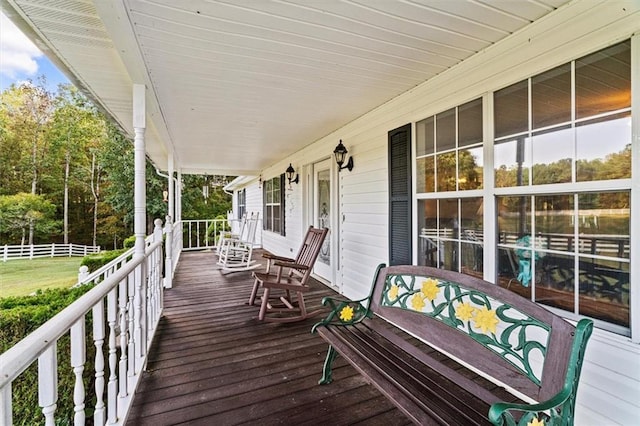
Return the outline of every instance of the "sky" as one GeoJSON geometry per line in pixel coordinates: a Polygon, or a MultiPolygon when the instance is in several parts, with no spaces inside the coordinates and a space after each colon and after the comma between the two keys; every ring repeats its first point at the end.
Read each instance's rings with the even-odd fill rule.
{"type": "Polygon", "coordinates": [[[30,79],[35,81],[40,74],[46,76],[48,91],[54,91],[59,83],[69,83],[69,81],[23,33],[2,13],[0,13],[0,91],[3,91],[13,83],[18,83],[30,79]]]}

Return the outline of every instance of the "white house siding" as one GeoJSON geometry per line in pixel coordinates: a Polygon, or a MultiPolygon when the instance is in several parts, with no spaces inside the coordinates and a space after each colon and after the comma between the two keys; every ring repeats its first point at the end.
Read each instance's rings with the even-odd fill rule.
{"type": "Polygon", "coordinates": [[[255,242],[257,246],[262,246],[262,221],[263,217],[262,195],[262,191],[258,187],[256,178],[256,184],[250,186],[246,188],[246,212],[249,214],[253,212],[259,212],[259,221],[255,236],[255,242]]]}
{"type": "MultiPolygon", "coordinates": [[[[517,33],[448,71],[381,106],[322,139],[264,171],[262,176],[271,177],[282,173],[291,161],[297,171],[331,153],[340,138],[356,161],[353,172],[343,171],[339,174],[340,209],[344,219],[340,226],[340,269],[338,278],[345,296],[354,299],[365,297],[369,291],[374,270],[377,265],[388,260],[387,133],[396,128],[419,120],[626,39],[640,32],[640,1],[575,1],[532,25],[523,32],[517,33]]],[[[588,347],[577,403],[576,425],[622,424],[627,425],[640,424],[640,347],[627,338],[597,329],[588,347]]],[[[286,220],[287,237],[263,232],[264,247],[284,255],[298,246],[306,219],[303,192],[309,186],[306,177],[287,194],[286,220]]],[[[638,292],[640,285],[640,273],[632,273],[632,312],[640,311],[638,292]]],[[[640,37],[635,37],[632,45],[634,60],[634,85],[640,82],[639,65],[640,37]]],[[[632,201],[632,223],[638,223],[640,206],[632,201]]],[[[640,176],[635,172],[633,191],[640,191],[640,176]]],[[[638,101],[634,100],[634,125],[638,127],[638,101]]],[[[640,252],[632,250],[631,265],[638,264],[640,252]]],[[[632,328],[635,343],[639,341],[640,330],[632,328]]],[[[640,143],[635,131],[633,144],[640,143]]],[[[639,325],[638,319],[632,319],[632,324],[639,325]]],[[[339,97],[336,102],[350,102],[339,97]]],[[[640,247],[638,242],[632,242],[632,247],[640,247]]],[[[635,145],[634,155],[640,151],[635,145]]],[[[637,236],[637,230],[630,235],[637,236]]]]}

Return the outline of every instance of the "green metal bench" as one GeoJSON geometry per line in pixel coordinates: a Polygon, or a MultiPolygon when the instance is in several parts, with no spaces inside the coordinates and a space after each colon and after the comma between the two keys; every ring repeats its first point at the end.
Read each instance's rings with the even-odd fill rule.
{"type": "Polygon", "coordinates": [[[424,266],[398,266],[386,267],[379,265],[369,297],[359,301],[348,301],[326,298],[322,302],[333,309],[324,320],[314,325],[312,331],[330,343],[320,384],[332,382],[332,364],[338,353],[350,363],[416,424],[573,425],[576,393],[586,345],[593,328],[592,320],[582,319],[575,326],[544,308],[503,288],[471,276],[424,266]]]}

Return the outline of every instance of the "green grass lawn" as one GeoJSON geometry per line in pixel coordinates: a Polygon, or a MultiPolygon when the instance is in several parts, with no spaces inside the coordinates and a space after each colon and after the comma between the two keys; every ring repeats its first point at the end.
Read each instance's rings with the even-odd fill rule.
{"type": "Polygon", "coordinates": [[[43,258],[31,260],[10,260],[6,262],[0,262],[0,297],[18,296],[27,295],[32,293],[39,289],[66,287],[74,285],[77,281],[78,271],[83,257],[57,257],[53,258],[43,258]]]}

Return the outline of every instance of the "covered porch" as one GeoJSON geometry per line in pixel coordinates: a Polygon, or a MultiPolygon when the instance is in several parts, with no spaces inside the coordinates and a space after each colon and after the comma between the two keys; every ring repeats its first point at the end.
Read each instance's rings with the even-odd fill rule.
{"type": "MultiPolygon", "coordinates": [[[[460,248],[447,268],[463,268],[463,248],[474,254],[473,271],[489,281],[502,284],[500,251],[517,249],[514,240],[500,240],[501,231],[512,232],[504,218],[529,217],[533,236],[537,217],[554,204],[565,206],[548,212],[574,217],[570,235],[580,240],[579,215],[605,211],[608,202],[582,208],[576,200],[601,193],[626,200],[623,231],[607,228],[604,237],[627,235],[628,249],[602,254],[573,244],[549,245],[540,251],[564,257],[578,276],[586,257],[625,264],[624,309],[616,309],[616,297],[600,311],[615,310],[623,325],[602,316],[587,355],[576,416],[579,424],[634,424],[640,411],[639,274],[626,272],[640,261],[640,189],[640,26],[640,6],[634,0],[523,0],[515,2],[442,1],[199,1],[187,2],[123,0],[113,1],[0,0],[5,11],[122,129],[136,146],[134,259],[104,273],[96,291],[24,344],[0,369],[0,424],[12,422],[12,380],[33,363],[41,364],[39,405],[48,424],[55,424],[58,395],[72,390],[58,388],[56,339],[69,332],[75,337],[71,361],[77,378],[73,396],[76,425],[93,415],[95,424],[193,423],[210,424],[247,423],[321,423],[324,415],[334,423],[390,424],[401,416],[346,366],[338,371],[345,379],[325,388],[316,385],[325,347],[308,332],[313,321],[284,326],[256,322],[257,308],[246,306],[250,274],[219,276],[210,252],[189,253],[183,237],[182,176],[194,173],[239,176],[234,191],[234,213],[258,211],[265,220],[261,242],[265,249],[284,256],[293,253],[308,225],[329,224],[331,260],[323,278],[344,297],[356,300],[368,294],[372,271],[380,262],[424,263],[420,238],[434,228],[439,242],[460,248]],[[501,168],[522,169],[521,138],[589,128],[584,123],[623,122],[625,151],[630,158],[621,174],[581,180],[576,172],[581,160],[574,143],[566,157],[534,160],[534,143],[527,145],[528,185],[498,182],[501,168]],[[614,72],[588,74],[587,98],[605,105],[576,120],[576,98],[562,101],[569,118],[533,99],[535,81],[552,104],[575,92],[580,59],[592,65],[601,55],[614,72]],[[145,159],[167,178],[167,222],[156,223],[156,238],[145,243],[145,159]],[[572,176],[535,184],[533,168],[569,159],[572,176]],[[332,158],[335,146],[344,142],[356,168],[344,170],[332,158]],[[82,381],[82,371],[89,362],[95,365],[96,387],[82,381]],[[472,242],[453,231],[460,225],[479,231],[472,242]],[[100,319],[88,338],[84,337],[86,313],[100,319]],[[456,159],[475,159],[468,181],[456,159]],[[533,125],[535,104],[550,121],[533,125]],[[509,162],[498,159],[502,148],[514,148],[509,162]],[[399,221],[390,213],[399,198],[402,216],[399,221]],[[438,120],[451,133],[438,140],[438,120]],[[96,360],[86,357],[86,347],[98,348],[96,360]],[[297,175],[286,184],[285,174],[291,166],[297,175]],[[502,133],[496,129],[496,118],[503,120],[502,133]],[[495,200],[513,208],[503,212],[495,200]],[[332,206],[325,215],[321,200],[332,206]],[[614,52],[623,47],[623,60],[614,52]],[[399,168],[391,160],[404,160],[399,168]]],[[[571,305],[553,304],[570,322],[581,317],[580,285],[572,286],[571,305]]],[[[560,287],[567,268],[545,269],[560,287]]],[[[314,304],[333,290],[321,285],[308,301],[314,304]]],[[[530,298],[546,297],[544,287],[530,298]]],[[[536,285],[535,258],[530,269],[536,285]]],[[[610,145],[605,137],[596,146],[610,145]]]]}

